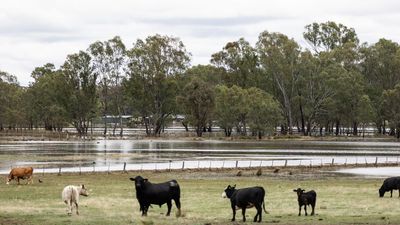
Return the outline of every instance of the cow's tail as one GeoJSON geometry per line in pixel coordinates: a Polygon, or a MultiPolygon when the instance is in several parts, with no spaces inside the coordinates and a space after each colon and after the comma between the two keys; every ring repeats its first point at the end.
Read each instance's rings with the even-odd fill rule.
{"type": "Polygon", "coordinates": [[[176,214],[177,217],[180,217],[181,215],[181,211],[180,194],[180,187],[177,181],[175,180],[171,180],[170,183],[170,190],[174,200],[177,208],[178,210],[176,214]]]}
{"type": "Polygon", "coordinates": [[[263,198],[263,204],[262,202],[263,206],[263,209],[266,214],[269,214],[268,210],[267,212],[265,208],[265,202],[263,198]]]}

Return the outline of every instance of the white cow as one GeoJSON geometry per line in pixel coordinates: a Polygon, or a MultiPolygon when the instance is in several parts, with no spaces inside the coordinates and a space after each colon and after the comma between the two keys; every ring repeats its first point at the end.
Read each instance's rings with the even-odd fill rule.
{"type": "Polygon", "coordinates": [[[78,207],[79,199],[79,195],[88,196],[88,193],[84,185],[83,184],[79,186],[69,185],[64,188],[62,192],[62,199],[67,205],[67,209],[68,215],[71,215],[72,213],[73,204],[75,204],[76,208],[76,214],[79,215],[78,207]]]}

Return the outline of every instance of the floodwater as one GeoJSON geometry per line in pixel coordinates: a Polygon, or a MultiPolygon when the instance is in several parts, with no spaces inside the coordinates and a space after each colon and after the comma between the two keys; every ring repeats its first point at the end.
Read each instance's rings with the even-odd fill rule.
{"type": "Polygon", "coordinates": [[[61,168],[62,172],[124,170],[147,170],[193,168],[222,168],[268,166],[299,165],[344,164],[364,164],[392,162],[398,162],[400,154],[400,142],[379,142],[357,141],[348,142],[342,141],[285,141],[251,142],[214,141],[130,140],[101,140],[99,141],[73,142],[30,142],[0,143],[0,173],[7,173],[11,167],[27,165],[33,166],[37,172],[58,172],[61,168]]]}

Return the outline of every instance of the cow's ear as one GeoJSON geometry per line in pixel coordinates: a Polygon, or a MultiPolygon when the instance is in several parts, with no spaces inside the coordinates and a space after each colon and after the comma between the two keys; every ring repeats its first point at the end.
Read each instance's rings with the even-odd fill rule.
{"type": "Polygon", "coordinates": [[[85,189],[85,185],[83,184],[81,185],[82,189],[85,189]]]}
{"type": "Polygon", "coordinates": [[[148,182],[148,179],[144,179],[144,182],[148,182]]]}
{"type": "Polygon", "coordinates": [[[300,191],[305,192],[305,190],[303,189],[300,191]]]}
{"type": "Polygon", "coordinates": [[[232,187],[235,188],[236,188],[236,184],[232,187]]]}
{"type": "Polygon", "coordinates": [[[131,177],[132,178],[128,178],[132,181],[135,181],[135,179],[131,177]]]}
{"type": "Polygon", "coordinates": [[[293,189],[293,192],[297,192],[297,190],[295,189],[293,189]]]}

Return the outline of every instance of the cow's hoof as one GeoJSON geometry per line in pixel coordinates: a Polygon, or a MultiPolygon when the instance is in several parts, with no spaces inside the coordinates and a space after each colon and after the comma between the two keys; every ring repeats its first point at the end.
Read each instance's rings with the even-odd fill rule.
{"type": "Polygon", "coordinates": [[[234,222],[235,220],[236,219],[231,219],[231,222],[234,222]]]}

